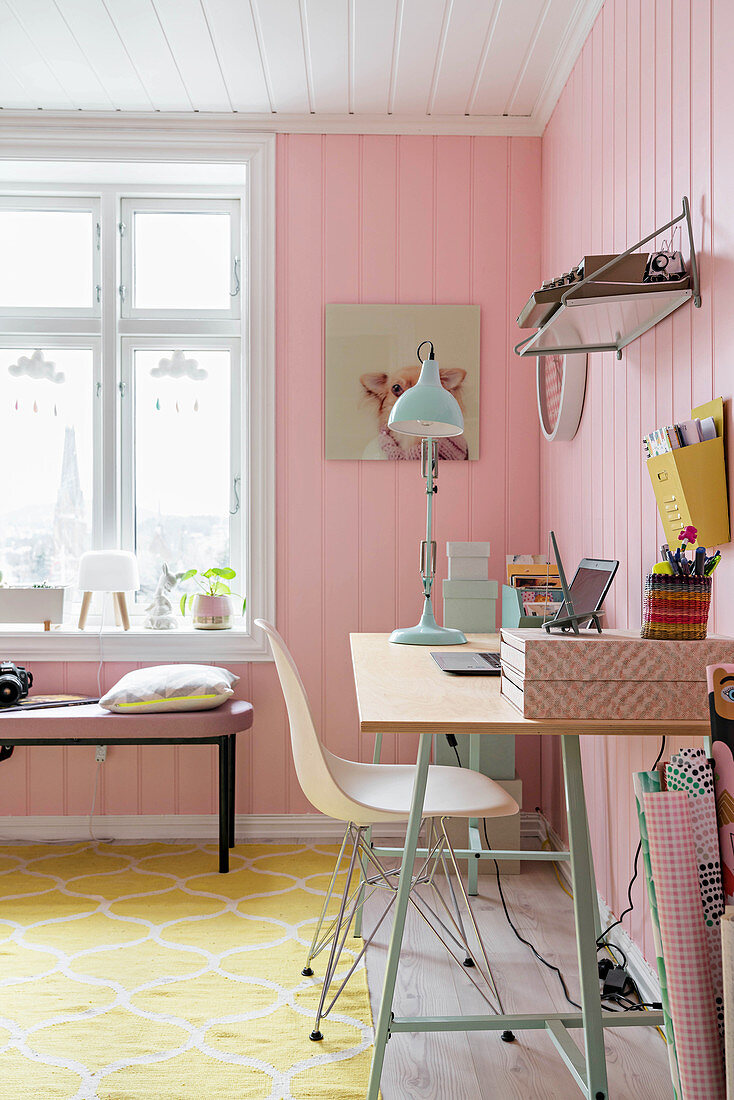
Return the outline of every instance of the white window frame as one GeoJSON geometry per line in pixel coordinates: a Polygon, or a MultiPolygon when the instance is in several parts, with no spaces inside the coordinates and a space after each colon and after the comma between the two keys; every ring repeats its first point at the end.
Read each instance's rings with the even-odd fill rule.
{"type": "Polygon", "coordinates": [[[91,214],[93,222],[92,249],[92,299],[86,307],[12,307],[0,305],[0,318],[72,318],[81,319],[100,318],[101,312],[100,199],[95,196],[80,197],[68,195],[58,195],[43,197],[24,194],[11,194],[5,193],[0,196],[0,210],[13,210],[24,211],[37,210],[53,212],[74,211],[87,211],[91,214]]]}
{"type": "Polygon", "coordinates": [[[121,289],[121,318],[141,320],[189,320],[200,325],[201,321],[239,321],[241,315],[242,281],[242,250],[241,201],[197,196],[191,199],[175,197],[159,198],[155,197],[121,198],[121,289]],[[135,216],[138,212],[211,213],[225,213],[230,215],[230,254],[228,264],[230,280],[230,302],[228,309],[142,309],[135,306],[135,216]],[[240,287],[236,293],[231,292],[238,282],[240,287]]]}
{"type": "MultiPolygon", "coordinates": [[[[185,350],[224,350],[230,352],[230,452],[229,531],[230,559],[237,567],[238,576],[235,586],[245,594],[249,591],[252,574],[247,546],[246,513],[242,487],[247,468],[244,457],[249,451],[247,438],[248,427],[244,397],[248,389],[249,366],[242,355],[241,340],[230,337],[187,337],[185,350]]],[[[135,381],[134,360],[136,351],[153,349],[169,353],[172,349],[171,338],[138,336],[122,338],[121,371],[122,390],[120,486],[121,545],[135,549],[134,515],[135,449],[135,381]]],[[[250,612],[246,611],[245,624],[251,619],[250,612]]]]}
{"type": "MultiPolygon", "coordinates": [[[[242,319],[178,317],[169,326],[180,339],[194,338],[203,347],[205,335],[241,336],[242,380],[242,459],[241,506],[248,521],[244,576],[248,607],[243,625],[230,631],[146,631],[136,625],[128,632],[110,630],[81,632],[70,626],[48,632],[18,629],[0,630],[0,647],[18,661],[177,660],[215,660],[258,661],[271,659],[265,639],[251,624],[255,617],[275,619],[275,135],[233,135],[216,130],[202,143],[199,124],[192,120],[191,134],[169,133],[163,123],[141,123],[137,130],[115,120],[80,130],[72,141],[49,138],[48,131],[14,130],[10,141],[0,137],[0,188],[3,194],[56,202],[61,188],[52,182],[40,183],[31,176],[20,185],[16,168],[7,187],[3,184],[2,161],[88,161],[91,179],[95,162],[129,162],[136,184],[125,188],[123,168],[117,196],[135,199],[135,193],[174,195],[175,188],[162,183],[158,188],[138,182],[147,165],[164,164],[210,164],[242,167],[245,184],[241,232],[247,246],[241,252],[242,319]]],[[[35,340],[36,345],[89,346],[97,336],[101,346],[101,430],[106,480],[96,498],[101,501],[101,545],[122,545],[121,509],[110,509],[110,496],[121,499],[119,452],[123,442],[123,418],[119,409],[124,340],[161,337],[170,349],[172,336],[164,337],[157,322],[121,317],[119,296],[101,302],[101,316],[70,315],[64,326],[36,311],[36,321],[14,322],[13,316],[0,316],[0,337],[12,347],[35,340]]],[[[102,241],[101,260],[105,270],[104,285],[110,286],[110,272],[120,272],[119,233],[113,250],[102,241]]],[[[90,185],[73,189],[100,195],[104,221],[109,227],[110,187],[90,185]]],[[[221,197],[232,188],[212,186],[211,197],[221,197]]],[[[200,181],[188,189],[199,194],[200,181]]]]}

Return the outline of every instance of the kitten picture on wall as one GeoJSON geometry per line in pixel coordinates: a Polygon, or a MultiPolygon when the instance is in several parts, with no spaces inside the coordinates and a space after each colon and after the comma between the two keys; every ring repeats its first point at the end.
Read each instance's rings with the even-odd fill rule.
{"type": "Polygon", "coordinates": [[[465,427],[463,435],[438,440],[440,459],[465,461],[478,458],[479,366],[479,306],[443,306],[339,305],[326,305],[326,459],[414,460],[420,457],[420,440],[389,431],[388,421],[391,410],[401,394],[417,383],[421,369],[415,350],[424,339],[433,341],[442,384],[457,399],[464,415],[465,427]]]}

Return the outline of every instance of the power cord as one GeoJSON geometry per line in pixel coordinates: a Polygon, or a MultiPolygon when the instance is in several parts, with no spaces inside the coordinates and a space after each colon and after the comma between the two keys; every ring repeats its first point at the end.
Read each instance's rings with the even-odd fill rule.
{"type": "MultiPolygon", "coordinates": [[[[560,969],[546,960],[529,940],[523,937],[511,919],[501,883],[501,878],[497,859],[493,859],[498,890],[505,917],[511,929],[519,941],[530,948],[536,958],[546,967],[557,974],[565,997],[569,1004],[574,1008],[581,1009],[581,1005],[576,1002],[571,998],[564,978],[560,969]]],[[[446,734],[448,744],[454,749],[459,767],[463,767],[458,750],[458,744],[454,734],[446,734]]],[[[482,821],[486,846],[488,851],[492,850],[488,835],[486,817],[482,821]]]]}
{"type": "MultiPolygon", "coordinates": [[[[604,948],[609,946],[604,939],[610,931],[621,924],[625,916],[632,912],[634,908],[634,902],[632,898],[632,890],[639,873],[639,859],[641,852],[641,839],[637,846],[633,863],[633,873],[630,879],[627,890],[627,900],[628,904],[618,919],[611,924],[601,933],[596,942],[598,948],[604,948]]],[[[657,767],[664,754],[666,745],[666,735],[662,735],[659,752],[652,766],[649,770],[654,771],[657,767]]]]}
{"type": "MultiPolygon", "coordinates": [[[[493,859],[498,889],[501,902],[507,922],[518,940],[529,948],[537,959],[547,968],[557,974],[565,997],[570,1005],[580,1010],[582,1006],[571,998],[564,978],[560,969],[546,960],[529,940],[522,936],[511,919],[503,891],[499,867],[497,860],[493,859]]],[[[486,819],[482,818],[486,846],[488,850],[493,850],[488,837],[486,819]]]]}

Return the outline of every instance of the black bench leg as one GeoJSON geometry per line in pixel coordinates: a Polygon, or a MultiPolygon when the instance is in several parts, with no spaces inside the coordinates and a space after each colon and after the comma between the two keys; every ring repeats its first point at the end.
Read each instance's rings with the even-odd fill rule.
{"type": "Polygon", "coordinates": [[[219,873],[229,873],[229,779],[228,770],[229,760],[228,735],[218,739],[219,785],[219,873]]]}
{"type": "Polygon", "coordinates": [[[235,800],[236,778],[236,735],[233,734],[228,737],[229,746],[228,753],[228,776],[229,784],[228,788],[229,834],[228,840],[230,849],[235,846],[235,800]]]}

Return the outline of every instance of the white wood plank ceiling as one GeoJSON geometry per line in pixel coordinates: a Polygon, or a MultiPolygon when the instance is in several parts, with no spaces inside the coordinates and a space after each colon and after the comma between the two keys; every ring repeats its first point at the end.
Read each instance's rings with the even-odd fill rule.
{"type": "Polygon", "coordinates": [[[394,129],[407,122],[430,131],[436,125],[483,125],[490,131],[540,133],[544,127],[603,0],[0,0],[0,108],[10,110],[237,113],[272,129],[360,128],[363,122],[394,129]]]}

